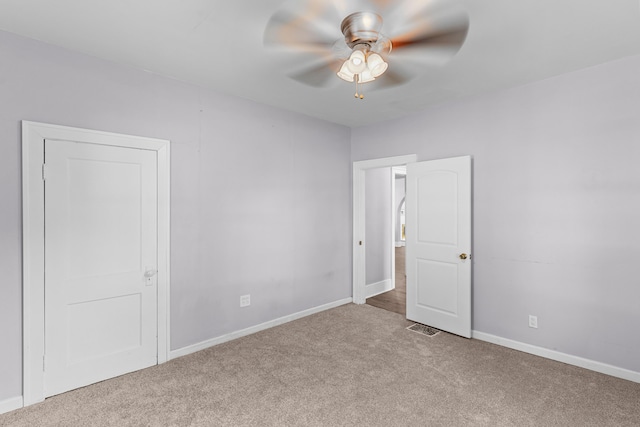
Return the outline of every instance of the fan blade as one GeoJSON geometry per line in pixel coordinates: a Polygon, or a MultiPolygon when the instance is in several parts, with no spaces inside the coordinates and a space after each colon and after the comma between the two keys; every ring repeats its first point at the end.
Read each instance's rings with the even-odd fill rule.
{"type": "Polygon", "coordinates": [[[371,85],[372,90],[380,90],[403,85],[411,81],[415,77],[415,73],[410,72],[410,70],[397,64],[394,64],[389,66],[389,67],[385,73],[377,78],[371,85]]]}
{"type": "Polygon", "coordinates": [[[337,59],[329,61],[318,61],[304,69],[295,71],[289,74],[289,77],[301,83],[314,87],[325,87],[330,86],[332,82],[337,82],[338,78],[336,74],[342,64],[342,60],[337,59]]]}
{"type": "Polygon", "coordinates": [[[263,39],[265,46],[276,47],[284,47],[312,51],[319,49],[323,50],[331,47],[335,41],[341,37],[340,26],[340,19],[335,3],[328,1],[311,0],[302,5],[290,2],[272,16],[266,26],[263,39]]]}
{"type": "Polygon", "coordinates": [[[430,62],[442,63],[449,59],[459,51],[465,40],[468,32],[469,24],[468,16],[465,10],[449,2],[433,1],[422,4],[414,3],[412,12],[409,18],[395,23],[397,32],[390,37],[393,45],[392,54],[399,50],[410,49],[412,54],[418,61],[423,60],[430,62]],[[414,49],[421,49],[424,53],[421,58],[414,54],[414,49]],[[427,59],[426,54],[432,57],[427,59]]]}
{"type": "Polygon", "coordinates": [[[340,58],[344,61],[352,54],[352,50],[346,43],[344,38],[341,38],[333,44],[332,49],[332,53],[334,58],[340,58]]]}
{"type": "Polygon", "coordinates": [[[270,19],[266,27],[263,40],[265,46],[276,47],[288,47],[296,49],[305,49],[314,50],[318,48],[330,48],[338,37],[322,28],[322,26],[306,17],[293,15],[286,11],[279,11],[270,19]]]}
{"type": "Polygon", "coordinates": [[[454,54],[460,49],[466,38],[468,31],[468,25],[457,28],[433,32],[428,32],[421,34],[417,31],[413,33],[408,33],[392,39],[392,45],[394,50],[410,47],[420,47],[440,49],[444,49],[450,51],[454,54]]]}
{"type": "MultiPolygon", "coordinates": [[[[364,1],[359,1],[360,4],[357,5],[357,7],[352,7],[352,9],[357,10],[357,9],[362,10],[371,10],[376,12],[382,14],[387,11],[389,7],[399,2],[396,0],[366,0],[364,1]]],[[[415,1],[417,0],[410,0],[415,1]]]]}

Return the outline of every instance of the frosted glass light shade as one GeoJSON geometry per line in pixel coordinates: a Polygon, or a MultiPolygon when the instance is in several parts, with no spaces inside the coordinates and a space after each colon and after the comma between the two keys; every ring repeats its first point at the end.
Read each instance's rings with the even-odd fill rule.
{"type": "Polygon", "coordinates": [[[359,50],[355,50],[351,54],[347,63],[349,69],[352,73],[357,74],[361,73],[366,67],[365,56],[363,52],[359,50]]]}
{"type": "Polygon", "coordinates": [[[388,68],[388,64],[384,61],[380,55],[375,53],[373,53],[368,56],[367,61],[367,65],[368,69],[371,73],[374,78],[379,76],[383,74],[386,70],[388,68]]]}
{"type": "Polygon", "coordinates": [[[376,79],[375,78],[370,71],[366,68],[359,75],[358,82],[361,83],[367,83],[372,81],[376,79]]]}
{"type": "Polygon", "coordinates": [[[341,67],[340,71],[337,74],[340,78],[348,82],[353,82],[355,74],[350,71],[348,65],[349,60],[345,61],[341,67]]]}

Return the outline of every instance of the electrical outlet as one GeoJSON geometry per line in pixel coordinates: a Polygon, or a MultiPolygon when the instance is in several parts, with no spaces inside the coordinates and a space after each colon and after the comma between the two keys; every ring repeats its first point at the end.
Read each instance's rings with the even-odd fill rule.
{"type": "Polygon", "coordinates": [[[529,327],[532,328],[538,328],[538,323],[537,316],[531,315],[529,315],[529,327]]]}
{"type": "Polygon", "coordinates": [[[250,300],[250,295],[244,295],[240,296],[240,307],[245,307],[250,306],[251,301],[250,300]]]}

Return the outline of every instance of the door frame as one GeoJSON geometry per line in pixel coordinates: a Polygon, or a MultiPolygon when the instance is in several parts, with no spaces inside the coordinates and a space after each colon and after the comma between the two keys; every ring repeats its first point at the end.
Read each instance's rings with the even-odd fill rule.
{"type": "Polygon", "coordinates": [[[44,255],[45,243],[44,224],[45,216],[44,193],[44,140],[63,140],[140,149],[151,150],[157,152],[158,212],[158,244],[157,289],[158,315],[157,364],[166,362],[169,358],[170,344],[169,334],[170,238],[170,141],[157,139],[27,121],[22,121],[22,185],[23,217],[23,405],[27,406],[44,400],[45,310],[45,262],[44,255]]]}
{"type": "Polygon", "coordinates": [[[353,176],[352,183],[353,213],[353,233],[352,252],[353,268],[352,289],[353,302],[357,304],[363,304],[366,302],[365,291],[366,284],[365,257],[365,246],[359,243],[365,240],[365,174],[366,170],[370,169],[403,165],[417,161],[417,154],[410,155],[398,156],[359,161],[354,161],[352,167],[353,176]]]}

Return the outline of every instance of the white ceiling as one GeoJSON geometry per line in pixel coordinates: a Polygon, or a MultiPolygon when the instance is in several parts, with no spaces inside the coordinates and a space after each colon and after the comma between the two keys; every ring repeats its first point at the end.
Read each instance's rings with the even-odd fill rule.
{"type": "MultiPolygon", "coordinates": [[[[298,2],[305,9],[313,0],[0,0],[0,29],[101,58],[132,66],[227,93],[353,127],[407,115],[435,104],[467,96],[519,85],[640,53],[640,0],[459,0],[469,14],[470,26],[467,40],[457,55],[444,66],[426,66],[421,76],[402,86],[375,91],[376,82],[367,84],[363,101],[353,99],[354,86],[335,78],[335,85],[322,89],[306,86],[287,77],[287,73],[311,58],[305,54],[296,55],[263,47],[263,33],[269,18],[279,9],[298,2]]],[[[314,0],[325,3],[332,1],[345,15],[358,10],[375,11],[383,15],[391,3],[407,8],[428,0],[314,0]]],[[[341,37],[339,19],[326,24],[335,27],[335,40],[341,37]]],[[[394,62],[393,51],[389,57],[390,69],[394,62]]]]}

